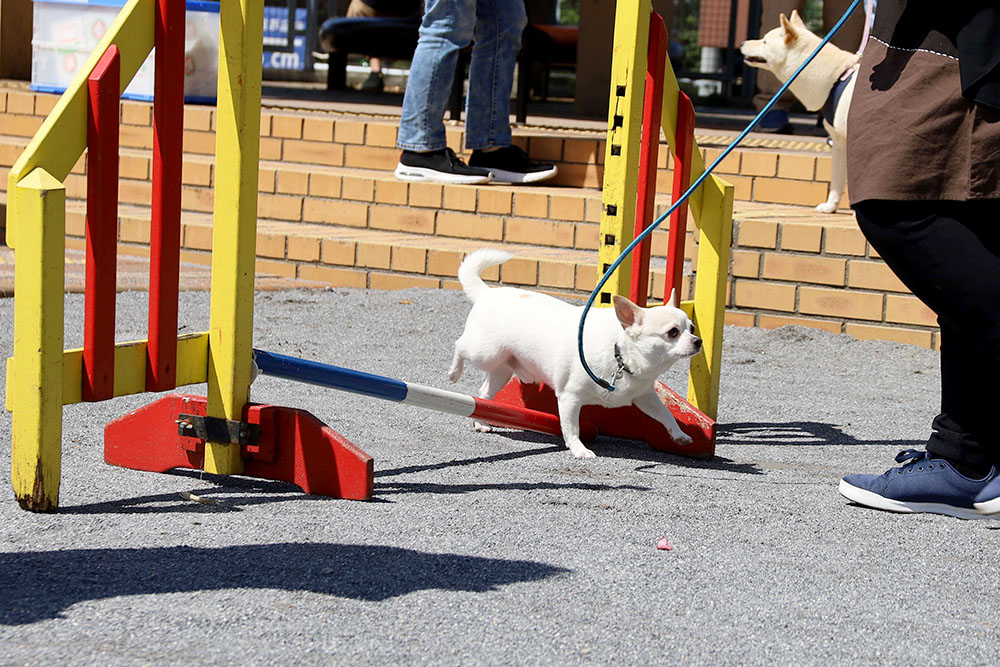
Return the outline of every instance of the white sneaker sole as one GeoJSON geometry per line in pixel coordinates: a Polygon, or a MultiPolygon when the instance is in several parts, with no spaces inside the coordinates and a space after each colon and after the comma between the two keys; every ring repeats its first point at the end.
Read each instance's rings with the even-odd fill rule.
{"type": "MultiPolygon", "coordinates": [[[[974,503],[974,506],[979,513],[984,516],[993,515],[1000,513],[1000,497],[991,500],[978,503],[974,503]]],[[[1000,517],[992,517],[995,518],[1000,518],[1000,517]]]]}
{"type": "Polygon", "coordinates": [[[841,479],[838,489],[839,493],[846,498],[856,503],[877,509],[900,513],[937,513],[964,519],[982,519],[987,517],[971,508],[967,509],[938,503],[900,501],[886,498],[870,491],[853,486],[841,479]]]}
{"type": "Polygon", "coordinates": [[[427,168],[414,167],[398,164],[394,172],[395,176],[400,180],[411,182],[430,182],[454,184],[481,184],[491,182],[492,175],[482,176],[451,174],[427,168]]]}
{"type": "Polygon", "coordinates": [[[554,177],[558,172],[557,166],[553,165],[550,169],[542,171],[525,173],[517,172],[511,172],[490,167],[489,168],[493,175],[493,183],[532,183],[548,179],[554,177]]]}

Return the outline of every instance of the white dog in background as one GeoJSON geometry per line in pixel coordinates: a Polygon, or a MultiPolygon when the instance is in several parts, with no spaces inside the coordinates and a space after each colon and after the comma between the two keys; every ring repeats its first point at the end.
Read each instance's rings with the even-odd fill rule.
{"type": "MultiPolygon", "coordinates": [[[[489,288],[480,277],[482,271],[511,259],[509,252],[483,248],[466,257],[457,273],[465,293],[473,304],[462,335],[457,339],[449,377],[452,382],[459,380],[466,362],[488,373],[478,397],[490,399],[515,375],[524,383],[545,383],[553,389],[557,398],[560,422],[565,444],[576,458],[592,458],[596,455],[581,442],[579,420],[582,406],[596,404],[612,408],[633,405],[662,424],[676,444],[690,444],[690,440],[654,391],[656,379],[681,358],[689,357],[701,351],[701,339],[694,335],[694,326],[683,310],[670,306],[643,308],[620,296],[614,296],[614,309],[599,308],[589,311],[585,327],[584,348],[588,364],[598,377],[615,379],[613,392],[600,387],[587,374],[580,361],[577,347],[578,325],[583,308],[540,293],[509,287],[489,288]]],[[[490,430],[488,425],[476,422],[477,430],[490,430]]]]}
{"type": "MultiPolygon", "coordinates": [[[[846,162],[847,118],[856,79],[852,71],[860,57],[828,43],[792,83],[789,89],[809,111],[824,111],[824,126],[832,140],[832,167],[830,188],[827,200],[815,207],[818,212],[831,213],[836,211],[846,186],[846,162]]],[[[793,10],[790,19],[781,14],[781,25],[765,34],[762,39],[745,41],[740,48],[747,65],[768,70],[784,83],[817,47],[822,39],[807,29],[797,12],[793,10]]]]}

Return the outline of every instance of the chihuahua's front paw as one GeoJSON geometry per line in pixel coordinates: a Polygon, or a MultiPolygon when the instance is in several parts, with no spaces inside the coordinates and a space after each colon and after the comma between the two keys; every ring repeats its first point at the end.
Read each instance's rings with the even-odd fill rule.
{"type": "Polygon", "coordinates": [[[591,450],[581,444],[578,446],[571,446],[570,449],[571,453],[575,458],[582,459],[592,459],[596,458],[596,454],[591,450]]]}
{"type": "Polygon", "coordinates": [[[817,212],[829,214],[835,213],[837,211],[838,207],[836,203],[825,202],[814,207],[817,212]]]}
{"type": "Polygon", "coordinates": [[[693,440],[690,436],[685,433],[681,431],[677,434],[671,434],[671,437],[674,443],[681,446],[687,446],[692,444],[693,440]]]}
{"type": "Polygon", "coordinates": [[[484,433],[488,433],[493,431],[493,427],[489,424],[483,422],[475,421],[474,426],[476,431],[484,433]]]}

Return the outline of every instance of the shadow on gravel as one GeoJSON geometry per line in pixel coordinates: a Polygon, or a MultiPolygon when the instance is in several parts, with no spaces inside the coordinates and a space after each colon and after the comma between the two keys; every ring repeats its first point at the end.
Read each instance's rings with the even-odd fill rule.
{"type": "Polygon", "coordinates": [[[507,491],[572,490],[595,491],[624,490],[645,491],[652,491],[650,487],[631,485],[616,485],[581,483],[516,483],[492,484],[488,483],[476,484],[397,483],[375,484],[375,494],[387,495],[405,493],[446,494],[462,494],[488,490],[507,491]]]}
{"type": "MultiPolygon", "coordinates": [[[[534,456],[564,451],[564,446],[550,446],[489,455],[409,466],[385,470],[375,470],[376,485],[379,478],[466,466],[504,462],[534,456]]],[[[543,438],[547,436],[538,436],[543,438]]]]}
{"type": "Polygon", "coordinates": [[[218,548],[175,547],[131,549],[80,549],[0,554],[0,625],[21,625],[59,617],[76,602],[126,596],[238,589],[272,589],[309,592],[374,602],[429,589],[480,593],[508,584],[537,581],[570,571],[538,562],[422,552],[394,547],[367,545],[279,543],[218,548]]]}
{"type": "Polygon", "coordinates": [[[589,491],[625,490],[650,491],[649,487],[630,485],[614,485],[580,482],[527,482],[446,484],[427,482],[409,482],[385,481],[386,478],[402,475],[474,465],[499,463],[544,454],[555,454],[570,456],[567,450],[561,446],[546,446],[540,448],[462,459],[410,466],[375,472],[375,492],[376,496],[406,493],[461,494],[487,490],[512,491],[528,491],[570,489],[589,491]]]}
{"type": "Polygon", "coordinates": [[[892,445],[904,447],[918,447],[926,444],[926,440],[861,440],[843,431],[841,427],[829,424],[813,422],[761,423],[744,422],[719,424],[716,443],[728,445],[759,445],[763,444],[793,446],[836,445],[892,445]]]}
{"type": "Polygon", "coordinates": [[[175,469],[163,474],[196,479],[215,484],[214,488],[201,487],[192,489],[190,493],[210,499],[209,503],[193,502],[174,492],[133,497],[73,506],[60,506],[59,514],[133,514],[174,512],[189,514],[200,514],[241,511],[241,507],[270,503],[292,501],[313,501],[324,502],[331,499],[325,497],[304,494],[300,488],[291,483],[235,476],[215,475],[193,470],[175,469]]]}

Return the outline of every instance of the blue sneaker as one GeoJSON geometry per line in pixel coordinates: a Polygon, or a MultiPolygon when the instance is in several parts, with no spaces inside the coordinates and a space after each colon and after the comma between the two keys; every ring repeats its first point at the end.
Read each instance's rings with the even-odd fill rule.
{"type": "Polygon", "coordinates": [[[992,515],[1000,513],[1000,476],[993,478],[977,495],[974,500],[974,506],[981,515],[992,515]]]}
{"type": "Polygon", "coordinates": [[[841,479],[838,491],[845,497],[859,504],[878,509],[896,512],[932,512],[965,519],[984,518],[973,505],[974,501],[988,485],[1000,491],[1000,485],[990,483],[998,479],[996,466],[982,479],[971,479],[961,474],[948,462],[942,459],[932,459],[930,453],[911,449],[900,452],[895,461],[904,464],[881,475],[850,474],[841,479]]]}

